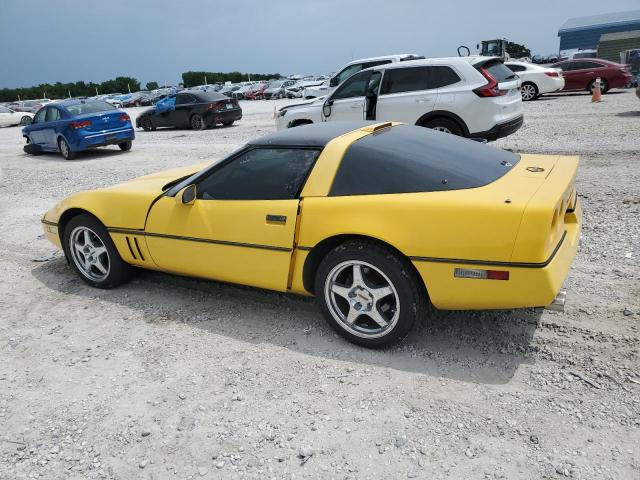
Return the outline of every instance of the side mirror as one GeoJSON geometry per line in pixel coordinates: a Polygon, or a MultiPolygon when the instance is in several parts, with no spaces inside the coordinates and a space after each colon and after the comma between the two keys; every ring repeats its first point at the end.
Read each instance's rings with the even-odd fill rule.
{"type": "Polygon", "coordinates": [[[180,195],[181,200],[182,204],[187,205],[191,205],[195,203],[197,191],[195,184],[191,184],[183,189],[180,195]]]}
{"type": "Polygon", "coordinates": [[[332,111],[331,106],[333,102],[330,99],[326,101],[323,106],[322,111],[324,117],[328,117],[330,116],[332,111]]]}

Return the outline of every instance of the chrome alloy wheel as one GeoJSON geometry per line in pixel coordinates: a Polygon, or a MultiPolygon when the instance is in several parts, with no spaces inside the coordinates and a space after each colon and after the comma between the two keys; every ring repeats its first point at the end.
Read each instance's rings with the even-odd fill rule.
{"type": "Polygon", "coordinates": [[[70,151],[69,147],[67,143],[63,138],[61,141],[60,139],[59,145],[60,151],[63,157],[67,158],[69,155],[69,151],[70,151]]]}
{"type": "Polygon", "coordinates": [[[529,101],[534,99],[536,95],[536,90],[534,86],[530,84],[525,84],[521,86],[521,95],[523,100],[525,101],[529,101]]]}
{"type": "Polygon", "coordinates": [[[432,128],[433,130],[451,134],[452,133],[447,127],[441,126],[436,126],[432,128]]]}
{"type": "Polygon", "coordinates": [[[353,335],[365,338],[379,338],[389,333],[395,326],[398,321],[400,310],[400,303],[398,294],[392,282],[382,271],[370,264],[362,261],[350,260],[336,265],[330,272],[326,279],[324,291],[326,302],[331,314],[340,326],[353,335]]]}
{"type": "Polygon", "coordinates": [[[100,238],[95,232],[88,228],[83,226],[78,226],[72,232],[69,238],[69,251],[74,263],[81,273],[90,280],[99,282],[105,279],[109,275],[110,262],[108,253],[104,244],[100,238]]]}

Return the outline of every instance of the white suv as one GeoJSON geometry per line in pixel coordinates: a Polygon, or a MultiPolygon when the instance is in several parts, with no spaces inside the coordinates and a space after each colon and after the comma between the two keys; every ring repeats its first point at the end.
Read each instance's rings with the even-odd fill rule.
{"type": "Polygon", "coordinates": [[[306,99],[322,97],[332,93],[338,85],[356,73],[368,68],[392,63],[426,58],[415,54],[396,54],[391,55],[367,58],[355,60],[346,64],[335,74],[330,78],[318,86],[306,88],[303,92],[302,97],[306,99]]]}
{"type": "Polygon", "coordinates": [[[359,120],[398,121],[422,126],[466,137],[493,140],[509,135],[519,129],[523,122],[523,107],[519,89],[521,82],[518,76],[508,69],[499,58],[477,56],[427,59],[382,65],[364,70],[352,76],[344,82],[328,97],[301,104],[284,107],[277,113],[277,130],[305,124],[327,121],[359,120]]]}

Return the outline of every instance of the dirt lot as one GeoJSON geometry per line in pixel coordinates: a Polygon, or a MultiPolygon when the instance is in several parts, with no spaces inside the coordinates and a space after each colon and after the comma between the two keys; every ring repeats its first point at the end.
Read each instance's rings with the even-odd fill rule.
{"type": "Polygon", "coordinates": [[[568,477],[590,479],[640,479],[640,203],[640,102],[630,90],[606,95],[602,104],[592,104],[584,94],[547,97],[525,105],[525,127],[495,145],[524,152],[578,154],[582,157],[578,186],[585,213],[582,246],[566,284],[569,294],[566,313],[526,311],[435,313],[394,350],[370,351],[346,343],[329,330],[313,300],[156,273],[142,273],[129,284],[111,291],[94,290],[82,283],[41,235],[40,215],[71,192],[106,185],[167,168],[218,159],[250,139],[273,130],[273,102],[244,102],[244,117],[235,127],[203,131],[169,130],[139,133],[131,153],[107,148],[67,162],[55,154],[32,157],[23,154],[19,127],[0,129],[0,215],[4,227],[0,232],[0,479],[40,478],[48,479],[327,478],[531,479],[568,477]]]}

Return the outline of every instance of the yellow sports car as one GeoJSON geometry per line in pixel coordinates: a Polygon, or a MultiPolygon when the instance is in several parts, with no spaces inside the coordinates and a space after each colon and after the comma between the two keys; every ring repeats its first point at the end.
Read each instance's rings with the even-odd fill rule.
{"type": "Polygon", "coordinates": [[[398,123],[332,122],[289,129],[257,139],[219,162],[145,176],[111,187],[78,193],[64,200],[45,214],[43,221],[46,236],[64,250],[67,260],[85,282],[103,289],[123,284],[138,267],[300,294],[316,295],[326,319],[336,331],[351,341],[369,347],[383,346],[402,339],[430,304],[440,309],[494,309],[564,305],[561,288],[578,247],[582,213],[575,186],[578,157],[521,155],[427,129],[398,123]]]}

